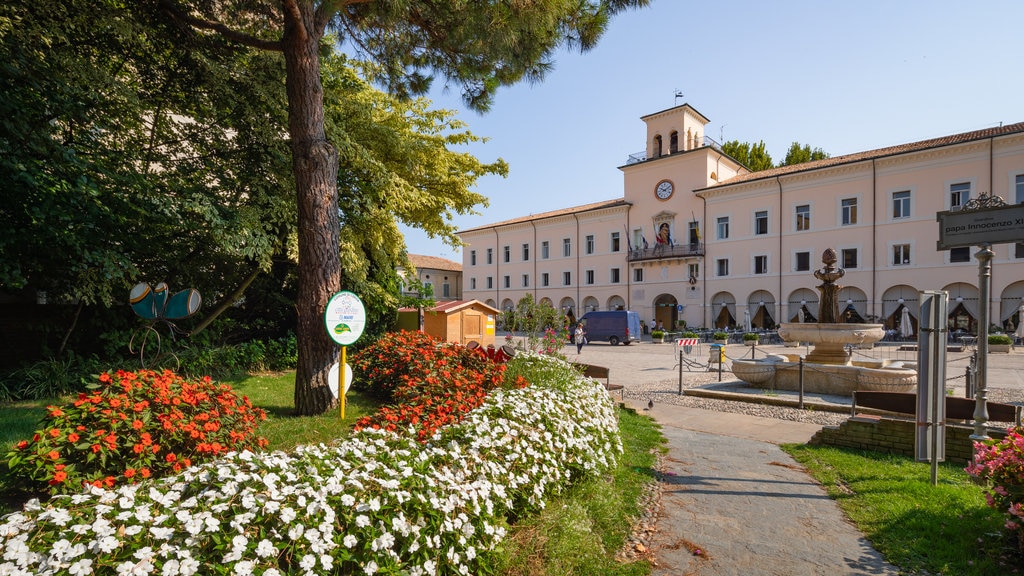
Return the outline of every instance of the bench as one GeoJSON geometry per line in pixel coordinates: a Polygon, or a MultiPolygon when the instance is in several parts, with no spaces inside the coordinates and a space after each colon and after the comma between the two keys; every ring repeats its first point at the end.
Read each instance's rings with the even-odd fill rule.
{"type": "Polygon", "coordinates": [[[587,364],[575,363],[574,366],[582,371],[584,376],[600,380],[604,378],[604,388],[610,393],[616,391],[620,392],[620,398],[624,397],[624,385],[614,385],[610,383],[610,369],[606,367],[587,364]]]}
{"type": "MultiPolygon", "coordinates": [[[[854,391],[852,395],[852,404],[851,415],[856,416],[858,407],[875,409],[902,414],[916,415],[917,405],[917,394],[911,393],[868,391],[854,391]]],[[[972,421],[974,413],[976,403],[975,399],[948,396],[945,398],[946,412],[945,419],[972,421]]],[[[986,402],[988,420],[998,422],[1011,422],[1021,426],[1022,407],[1014,405],[992,402],[986,402]]]]}

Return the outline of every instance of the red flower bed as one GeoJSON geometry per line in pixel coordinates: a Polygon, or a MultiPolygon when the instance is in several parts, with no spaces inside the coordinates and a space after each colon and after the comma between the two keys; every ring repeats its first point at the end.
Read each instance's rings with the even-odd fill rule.
{"type": "Polygon", "coordinates": [[[78,491],[84,483],[110,488],[119,483],[135,483],[138,479],[175,473],[195,463],[212,459],[226,452],[262,448],[267,440],[255,436],[258,423],[266,418],[264,410],[253,407],[247,397],[238,397],[227,384],[216,384],[208,377],[198,380],[187,380],[168,370],[161,373],[143,370],[136,372],[103,373],[99,377],[99,384],[90,385],[91,392],[81,394],[71,403],[62,407],[50,406],[39,430],[31,441],[22,440],[8,456],[12,475],[52,494],[78,491]]]}
{"type": "Polygon", "coordinates": [[[459,422],[465,414],[481,405],[491,390],[508,385],[522,387],[528,384],[520,377],[510,384],[505,382],[505,365],[490,360],[482,349],[471,350],[463,346],[449,343],[419,332],[403,331],[387,335],[353,356],[353,367],[359,387],[392,403],[379,409],[375,415],[362,418],[354,424],[356,430],[369,427],[394,431],[412,428],[418,440],[427,441],[439,427],[459,422]]]}

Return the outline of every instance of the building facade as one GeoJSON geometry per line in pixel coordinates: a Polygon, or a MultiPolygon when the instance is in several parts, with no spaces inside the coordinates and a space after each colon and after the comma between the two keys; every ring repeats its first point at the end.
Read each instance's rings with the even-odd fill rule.
{"type": "MultiPolygon", "coordinates": [[[[462,266],[457,262],[439,257],[423,255],[409,254],[408,256],[410,263],[415,269],[415,276],[422,285],[432,287],[434,299],[439,302],[462,300],[462,266]]],[[[413,290],[404,280],[401,290],[403,296],[420,297],[419,293],[413,290]]],[[[408,277],[409,272],[400,266],[397,272],[403,280],[408,277]]]]}
{"type": "MultiPolygon", "coordinates": [[[[916,333],[919,290],[947,290],[950,328],[976,332],[979,306],[977,249],[936,250],[940,232],[935,213],[959,208],[982,195],[1000,196],[1007,204],[1024,203],[1024,122],[751,173],[704,135],[707,119],[686,103],[642,118],[647,127],[646,150],[630,156],[623,167],[624,197],[462,230],[464,295],[504,310],[528,293],[574,317],[591,310],[631,309],[666,326],[771,328],[781,322],[817,319],[819,297],[813,272],[822,267],[822,252],[833,247],[845,272],[839,297],[840,313],[848,321],[880,322],[896,329],[906,308],[916,333]]],[[[1024,240],[1020,243],[994,245],[989,319],[1006,327],[1019,325],[1024,295],[1024,240]]]]}

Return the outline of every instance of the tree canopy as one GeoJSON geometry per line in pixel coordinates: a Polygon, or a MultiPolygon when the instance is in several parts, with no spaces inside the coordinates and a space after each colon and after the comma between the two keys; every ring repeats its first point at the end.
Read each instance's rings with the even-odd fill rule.
{"type": "Polygon", "coordinates": [[[820,148],[812,148],[807,144],[802,145],[797,142],[793,142],[787,152],[785,159],[776,166],[766,150],[765,144],[762,140],[755,144],[734,140],[726,142],[722,145],[722,150],[729,155],[754,172],[765,170],[776,167],[784,166],[828,158],[830,156],[820,148]]]}
{"type": "Polygon", "coordinates": [[[469,106],[486,111],[497,89],[523,80],[542,80],[559,48],[591,49],[614,14],[649,0],[554,1],[542,3],[337,0],[142,0],[126,3],[109,0],[17,0],[0,7],[0,78],[6,87],[0,98],[6,121],[0,129],[0,194],[9,209],[0,213],[0,290],[43,290],[84,303],[109,305],[124,299],[135,280],[166,281],[174,288],[195,287],[220,310],[233,305],[256,278],[281,262],[298,261],[293,287],[300,362],[296,374],[296,412],[320,414],[334,403],[326,378],[338,350],[321,325],[327,299],[342,287],[357,290],[375,310],[385,310],[398,293],[395,267],[406,262],[398,221],[458,244],[449,219],[486,201],[470,190],[481,175],[506,173],[503,161],[485,164],[452,148],[477,139],[447,111],[431,110],[427,102],[412,97],[427,90],[435,74],[459,85],[469,106]],[[360,64],[340,57],[341,47],[363,60],[360,64]],[[361,76],[390,90],[390,97],[372,88],[361,76]]]}

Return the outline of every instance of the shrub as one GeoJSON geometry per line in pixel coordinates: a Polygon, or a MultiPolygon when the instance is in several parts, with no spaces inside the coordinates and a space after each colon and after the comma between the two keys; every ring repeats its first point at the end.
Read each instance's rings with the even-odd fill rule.
{"type": "Polygon", "coordinates": [[[1003,512],[1007,518],[1004,528],[1016,534],[1020,542],[1024,545],[1024,433],[1024,429],[1019,427],[1009,430],[1005,438],[1001,440],[992,439],[974,444],[975,455],[972,463],[966,467],[967,473],[989,486],[984,493],[988,506],[1003,512]]]}
{"type": "Polygon", "coordinates": [[[742,338],[744,342],[751,341],[758,341],[759,339],[759,335],[755,333],[744,333],[742,337],[742,338]]]}
{"type": "Polygon", "coordinates": [[[77,399],[64,406],[48,406],[40,428],[31,441],[22,440],[8,456],[11,475],[36,489],[52,494],[79,492],[84,483],[107,488],[124,483],[132,484],[141,479],[175,473],[191,465],[233,451],[263,447],[266,441],[255,436],[258,423],[266,418],[263,410],[253,407],[246,397],[238,397],[227,384],[216,384],[209,378],[186,380],[170,371],[158,372],[141,370],[137,372],[102,373],[98,378],[99,384],[89,384],[89,392],[80,393],[77,399]]]}
{"type": "Polygon", "coordinates": [[[685,331],[681,336],[681,338],[697,338],[699,337],[697,333],[695,332],[689,331],[685,331]]]}
{"type": "Polygon", "coordinates": [[[0,558],[0,573],[46,573],[259,574],[265,575],[300,574],[495,574],[491,551],[505,538],[507,518],[544,506],[546,500],[580,478],[601,477],[623,452],[614,405],[602,385],[575,375],[567,363],[526,354],[532,366],[561,374],[562,390],[538,386],[498,391],[460,424],[446,429],[431,444],[418,444],[406,435],[366,429],[335,445],[301,448],[292,453],[233,452],[214,462],[186,469],[176,477],[110,491],[96,488],[74,496],[58,496],[42,506],[37,500],[0,520],[0,547],[11,552],[0,558]]]}
{"type": "Polygon", "coordinates": [[[656,339],[663,338],[665,334],[663,331],[657,329],[650,332],[653,339],[656,339]]]}
{"type": "MultiPolygon", "coordinates": [[[[490,391],[505,386],[505,365],[490,361],[481,349],[472,350],[460,345],[448,343],[418,332],[402,331],[385,335],[375,343],[359,351],[353,358],[353,371],[366,376],[365,390],[377,396],[395,402],[394,406],[383,406],[376,414],[359,419],[353,427],[357,430],[371,428],[391,431],[412,428],[420,442],[429,439],[440,427],[458,423],[464,415],[482,404],[490,391]]],[[[525,380],[518,378],[511,383],[517,387],[526,386],[525,380]]]]}
{"type": "Polygon", "coordinates": [[[988,344],[993,345],[1008,345],[1013,343],[1013,339],[1009,336],[1004,334],[992,334],[988,336],[988,344]]]}
{"type": "Polygon", "coordinates": [[[724,340],[728,339],[728,335],[726,332],[716,331],[713,335],[713,339],[716,340],[724,340]]]}

